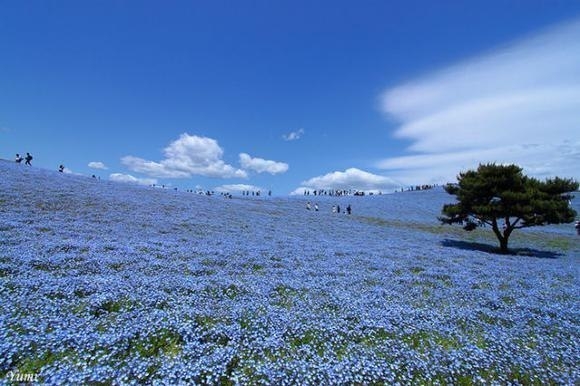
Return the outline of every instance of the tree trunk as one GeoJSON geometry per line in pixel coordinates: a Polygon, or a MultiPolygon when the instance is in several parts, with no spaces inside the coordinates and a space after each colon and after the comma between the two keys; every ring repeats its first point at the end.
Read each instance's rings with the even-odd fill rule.
{"type": "Polygon", "coordinates": [[[509,236],[511,232],[510,230],[505,231],[502,233],[499,228],[498,225],[497,221],[493,218],[492,225],[492,229],[494,233],[499,241],[500,245],[500,252],[506,255],[509,251],[508,246],[508,242],[509,236]]]}
{"type": "Polygon", "coordinates": [[[509,237],[505,236],[500,239],[499,238],[500,244],[500,249],[501,253],[506,254],[509,252],[508,245],[508,238],[509,237]]]}

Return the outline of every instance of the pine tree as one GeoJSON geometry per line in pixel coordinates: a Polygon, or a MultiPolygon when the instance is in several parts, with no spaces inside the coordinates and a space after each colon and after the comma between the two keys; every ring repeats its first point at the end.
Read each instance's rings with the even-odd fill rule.
{"type": "Polygon", "coordinates": [[[443,216],[439,217],[440,222],[447,224],[462,224],[464,230],[471,231],[484,224],[490,225],[498,240],[501,252],[507,254],[509,237],[515,229],[551,224],[572,223],[577,213],[568,205],[572,197],[569,192],[578,190],[579,184],[571,179],[564,179],[557,177],[543,181],[525,176],[519,166],[512,165],[480,164],[477,170],[472,170],[458,174],[458,184],[449,184],[445,186],[446,192],[457,197],[457,203],[444,205],[442,209],[443,216]]]}

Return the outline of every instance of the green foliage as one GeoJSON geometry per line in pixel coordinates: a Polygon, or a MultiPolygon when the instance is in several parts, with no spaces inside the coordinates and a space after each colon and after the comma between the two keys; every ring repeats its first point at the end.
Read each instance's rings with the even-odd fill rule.
{"type": "Polygon", "coordinates": [[[471,231],[481,226],[490,225],[500,244],[500,250],[504,253],[508,251],[508,240],[513,230],[527,227],[574,222],[576,212],[568,205],[571,198],[570,192],[578,190],[579,184],[571,179],[564,179],[557,177],[543,181],[525,176],[519,166],[512,165],[480,164],[477,170],[470,170],[459,174],[457,184],[448,184],[444,189],[450,194],[456,196],[457,202],[453,204],[445,204],[442,209],[442,216],[438,219],[445,224],[461,224],[465,230],[471,231]]]}
{"type": "Polygon", "coordinates": [[[138,353],[140,356],[145,358],[158,356],[163,354],[168,356],[175,357],[181,352],[184,341],[181,335],[176,331],[171,330],[167,328],[163,328],[158,331],[157,332],[146,337],[137,337],[131,340],[129,350],[138,353]]]}
{"type": "Polygon", "coordinates": [[[24,374],[39,374],[42,368],[67,359],[68,358],[73,358],[78,355],[72,350],[67,350],[59,352],[55,352],[48,350],[48,351],[39,353],[19,360],[16,365],[19,373],[24,374]]]}

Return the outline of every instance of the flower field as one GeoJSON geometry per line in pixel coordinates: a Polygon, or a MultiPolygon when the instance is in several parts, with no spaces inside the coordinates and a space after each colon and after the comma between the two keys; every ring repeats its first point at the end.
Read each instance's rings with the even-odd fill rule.
{"type": "MultiPolygon", "coordinates": [[[[21,377],[34,375],[40,384],[144,384],[290,385],[495,384],[580,384],[580,333],[579,282],[580,240],[571,224],[516,231],[510,241],[516,255],[493,254],[496,241],[489,228],[467,233],[458,228],[440,225],[436,218],[443,204],[454,199],[441,189],[361,197],[237,197],[232,199],[102,181],[0,161],[0,384],[12,384],[21,377]],[[344,208],[351,203],[353,215],[331,213],[332,204],[344,208]],[[320,212],[305,210],[306,200],[319,203],[320,212]]],[[[572,203],[580,211],[580,196],[572,203]]]]}

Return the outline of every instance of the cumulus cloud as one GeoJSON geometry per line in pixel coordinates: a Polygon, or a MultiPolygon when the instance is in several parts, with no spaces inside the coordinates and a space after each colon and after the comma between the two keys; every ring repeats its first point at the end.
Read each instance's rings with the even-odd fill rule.
{"type": "Polygon", "coordinates": [[[385,159],[377,163],[378,167],[389,170],[389,174],[409,184],[453,181],[460,169],[475,168],[479,162],[518,163],[527,173],[541,177],[556,175],[579,178],[579,169],[570,166],[579,162],[580,129],[580,38],[580,20],[576,20],[472,59],[454,65],[416,80],[388,90],[381,96],[382,110],[401,124],[394,133],[396,137],[412,141],[406,156],[385,159]]]}
{"type": "Polygon", "coordinates": [[[126,156],[121,159],[121,162],[132,171],[142,173],[152,177],[163,178],[188,178],[194,175],[221,178],[247,178],[247,172],[235,168],[227,164],[222,160],[223,150],[219,145],[216,140],[210,138],[191,135],[184,133],[176,140],[169,144],[164,150],[165,159],[158,162],[143,159],[138,157],[130,156],[126,156]]]}
{"type": "Polygon", "coordinates": [[[157,180],[156,179],[146,178],[138,178],[128,174],[117,173],[113,173],[109,175],[109,180],[117,182],[132,183],[142,185],[150,185],[157,184],[157,180]]]}
{"type": "Polygon", "coordinates": [[[263,189],[257,186],[245,184],[226,184],[228,185],[224,185],[214,188],[215,191],[222,193],[237,193],[245,191],[252,191],[254,192],[259,191],[263,191],[263,189]]]}
{"type": "Polygon", "coordinates": [[[282,162],[278,162],[270,160],[266,160],[261,158],[253,158],[248,154],[244,153],[240,153],[239,156],[240,164],[242,168],[248,170],[252,170],[258,173],[266,172],[272,174],[272,175],[286,172],[289,169],[288,164],[282,162]]]}
{"type": "Polygon", "coordinates": [[[304,195],[305,193],[305,192],[313,190],[312,188],[304,187],[303,186],[296,188],[294,191],[290,192],[290,194],[291,196],[296,195],[304,195]]]}
{"type": "Polygon", "coordinates": [[[292,194],[298,194],[303,193],[304,189],[308,190],[317,189],[350,189],[360,191],[384,191],[398,189],[401,185],[389,177],[374,174],[355,168],[350,168],[343,171],[337,171],[303,181],[300,188],[296,189],[292,194]]]}
{"type": "Polygon", "coordinates": [[[97,161],[92,161],[94,162],[89,162],[88,167],[90,168],[103,170],[107,170],[108,168],[103,162],[97,161]]]}
{"type": "Polygon", "coordinates": [[[285,134],[281,137],[286,141],[294,141],[300,139],[303,134],[305,133],[304,129],[301,128],[296,131],[291,132],[287,134],[285,134]]]}

